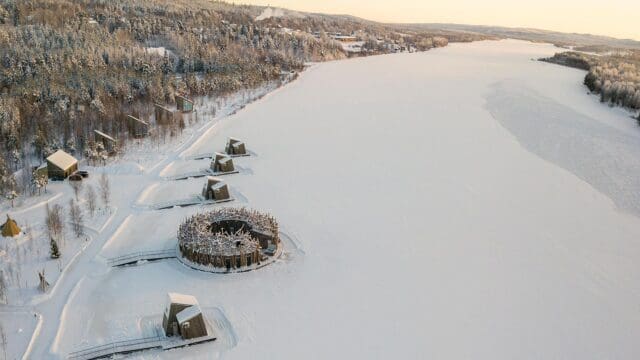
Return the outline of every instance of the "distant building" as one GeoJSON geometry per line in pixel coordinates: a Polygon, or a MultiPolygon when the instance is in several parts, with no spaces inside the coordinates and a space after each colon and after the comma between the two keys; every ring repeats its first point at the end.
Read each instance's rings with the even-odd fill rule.
{"type": "Polygon", "coordinates": [[[176,99],[177,109],[182,112],[192,112],[194,108],[194,101],[185,97],[180,95],[176,95],[176,99]]]}
{"type": "Polygon", "coordinates": [[[205,320],[197,300],[194,296],[175,293],[168,293],[168,302],[163,317],[163,326],[166,336],[175,336],[179,335],[184,339],[189,339],[206,336],[208,335],[205,320]]]}
{"type": "Polygon", "coordinates": [[[95,140],[97,144],[98,142],[102,143],[105,150],[110,154],[114,154],[117,147],[117,140],[110,136],[98,130],[94,130],[95,140]]]}
{"type": "Polygon", "coordinates": [[[232,158],[225,154],[219,153],[215,153],[214,158],[211,163],[211,169],[215,172],[231,172],[235,171],[235,169],[232,158]]]}
{"type": "Polygon", "coordinates": [[[231,137],[230,137],[225,148],[225,152],[230,155],[248,155],[245,144],[241,140],[231,137]]]}
{"type": "Polygon", "coordinates": [[[21,229],[19,227],[16,222],[7,215],[7,219],[5,223],[0,227],[1,229],[1,233],[3,237],[13,237],[17,236],[21,233],[21,229]]]}
{"type": "Polygon", "coordinates": [[[220,179],[210,176],[208,176],[204,187],[202,191],[202,196],[207,200],[213,200],[217,201],[228,200],[230,199],[230,195],[229,190],[227,184],[220,179]]]}
{"type": "Polygon", "coordinates": [[[342,42],[353,42],[357,41],[357,37],[353,36],[341,35],[337,34],[332,36],[333,39],[342,42]]]}
{"type": "Polygon", "coordinates": [[[161,124],[168,124],[172,123],[174,118],[174,114],[173,111],[159,104],[155,104],[155,117],[156,123],[161,124]]]}
{"type": "Polygon", "coordinates": [[[149,130],[150,126],[148,122],[142,120],[130,115],[127,116],[128,121],[129,131],[130,135],[136,138],[140,138],[145,137],[149,135],[149,130]]]}
{"type": "Polygon", "coordinates": [[[58,150],[53,154],[46,159],[47,163],[47,169],[48,177],[53,179],[57,179],[61,180],[66,178],[78,169],[78,161],[74,157],[67,153],[62,150],[58,150]]]}

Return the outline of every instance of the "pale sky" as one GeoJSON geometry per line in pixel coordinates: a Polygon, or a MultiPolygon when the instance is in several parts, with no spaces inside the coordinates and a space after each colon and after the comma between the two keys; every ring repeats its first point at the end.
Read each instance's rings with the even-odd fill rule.
{"type": "Polygon", "coordinates": [[[481,25],[495,25],[513,27],[527,27],[568,32],[587,33],[640,40],[640,0],[537,0],[533,1],[503,0],[443,0],[427,1],[403,0],[230,0],[235,3],[276,6],[295,10],[336,14],[348,14],[364,18],[383,22],[426,23],[455,23],[481,25]]]}

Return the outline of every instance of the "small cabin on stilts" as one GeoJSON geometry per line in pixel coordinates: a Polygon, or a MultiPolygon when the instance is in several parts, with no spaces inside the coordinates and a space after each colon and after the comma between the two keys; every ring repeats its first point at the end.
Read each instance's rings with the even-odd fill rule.
{"type": "Polygon", "coordinates": [[[194,101],[184,96],[178,95],[175,96],[176,101],[177,109],[182,112],[184,113],[191,112],[194,110],[194,101]]]}
{"type": "Polygon", "coordinates": [[[111,155],[115,153],[116,152],[117,144],[117,140],[110,136],[98,130],[94,130],[95,140],[97,144],[98,142],[102,143],[104,149],[111,155]]]}
{"type": "Polygon", "coordinates": [[[134,138],[139,138],[148,137],[149,133],[150,124],[147,122],[130,115],[127,116],[129,130],[129,134],[134,138]]]}

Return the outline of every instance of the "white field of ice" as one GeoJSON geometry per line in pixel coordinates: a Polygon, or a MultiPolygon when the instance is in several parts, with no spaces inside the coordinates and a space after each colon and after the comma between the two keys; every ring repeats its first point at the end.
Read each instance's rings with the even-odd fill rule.
{"type": "MultiPolygon", "coordinates": [[[[637,359],[640,355],[640,240],[640,221],[616,196],[635,187],[633,175],[601,161],[617,158],[588,154],[597,146],[570,147],[574,162],[544,148],[579,142],[578,133],[601,139],[611,155],[640,155],[633,146],[617,147],[613,139],[621,134],[640,141],[637,128],[624,112],[604,107],[581,87],[583,72],[532,60],[558,51],[552,46],[514,41],[455,44],[430,52],[372,57],[315,65],[294,82],[225,119],[179,155],[183,157],[222,149],[227,135],[242,138],[257,156],[237,160],[248,171],[224,178],[252,207],[273,213],[293,240],[287,242],[285,258],[256,272],[216,275],[193,271],[171,260],[111,270],[99,261],[82,264],[87,273],[73,288],[58,321],[50,310],[33,353],[63,356],[75,348],[146,335],[149,322],[163,312],[166,291],[194,294],[205,309],[217,309],[231,325],[223,334],[223,341],[165,352],[139,353],[134,358],[318,359],[339,358],[370,359],[469,359],[637,359]],[[558,139],[549,131],[523,131],[522,121],[537,121],[516,111],[533,108],[544,126],[562,120],[558,139]],[[612,186],[599,186],[603,178],[590,175],[605,170],[610,178],[627,177],[612,186]],[[51,321],[58,327],[54,338],[48,338],[51,321]]],[[[117,224],[96,257],[101,258],[170,244],[178,223],[187,215],[204,208],[196,207],[149,212],[129,205],[152,202],[155,196],[187,196],[198,188],[195,180],[159,185],[162,167],[150,173],[120,177],[117,224]]],[[[195,161],[192,169],[176,156],[179,166],[163,163],[168,170],[197,170],[203,164],[195,161]]]]}

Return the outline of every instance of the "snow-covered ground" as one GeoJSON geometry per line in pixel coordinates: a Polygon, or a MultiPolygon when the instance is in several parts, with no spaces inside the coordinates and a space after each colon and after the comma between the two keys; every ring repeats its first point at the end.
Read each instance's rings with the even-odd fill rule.
{"type": "Polygon", "coordinates": [[[114,212],[110,221],[95,236],[44,301],[33,306],[43,319],[27,355],[33,358],[61,357],[80,348],[148,335],[162,312],[167,291],[196,295],[221,340],[171,351],[133,354],[138,359],[355,358],[378,359],[466,358],[497,359],[527,358],[634,359],[640,357],[640,267],[640,219],[636,216],[638,176],[632,157],[640,155],[632,140],[640,141],[640,130],[624,111],[600,105],[581,85],[582,71],[530,60],[555,53],[554,46],[514,41],[455,44],[431,52],[370,57],[314,65],[297,80],[228,118],[191,128],[173,144],[136,152],[101,169],[112,179],[114,212]],[[246,205],[275,214],[285,234],[285,255],[278,261],[257,271],[235,274],[212,274],[193,270],[172,259],[120,268],[109,268],[105,259],[133,252],[165,249],[174,244],[177,226],[186,217],[211,206],[150,210],[146,205],[196,194],[204,179],[169,181],[162,177],[207,167],[207,161],[188,160],[190,156],[223,149],[227,135],[241,138],[256,155],[236,160],[245,171],[223,178],[241,198],[235,205],[246,205]]]}

